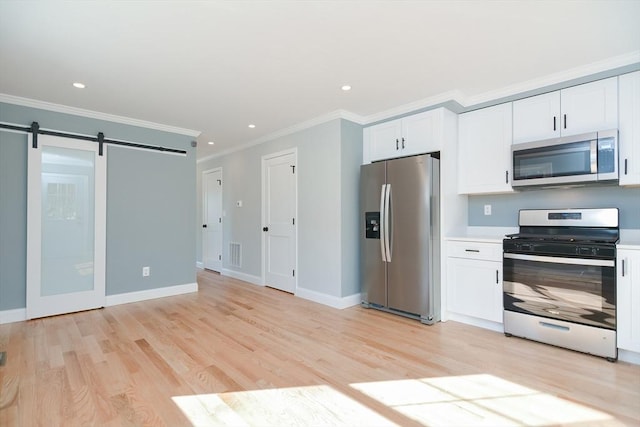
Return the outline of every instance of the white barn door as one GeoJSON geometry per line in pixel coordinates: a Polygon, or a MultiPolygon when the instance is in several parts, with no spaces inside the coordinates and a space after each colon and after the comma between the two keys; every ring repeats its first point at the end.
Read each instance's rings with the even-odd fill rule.
{"type": "Polygon", "coordinates": [[[94,142],[38,134],[38,148],[32,148],[33,136],[29,134],[28,173],[27,239],[27,299],[26,303],[27,319],[36,318],[103,307],[105,303],[106,207],[106,144],[101,157],[98,153],[98,144],[94,142]]]}

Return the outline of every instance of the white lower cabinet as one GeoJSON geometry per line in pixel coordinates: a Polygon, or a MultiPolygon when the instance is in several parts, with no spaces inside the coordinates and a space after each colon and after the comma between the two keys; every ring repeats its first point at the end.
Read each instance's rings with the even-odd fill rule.
{"type": "Polygon", "coordinates": [[[502,323],[503,304],[502,295],[502,245],[498,243],[489,243],[454,241],[449,241],[447,252],[447,306],[449,314],[458,314],[492,322],[502,323]]]}
{"type": "Polygon", "coordinates": [[[617,249],[617,301],[616,305],[617,313],[617,344],[618,348],[635,352],[640,353],[640,249],[636,250],[632,249],[617,249]]]}

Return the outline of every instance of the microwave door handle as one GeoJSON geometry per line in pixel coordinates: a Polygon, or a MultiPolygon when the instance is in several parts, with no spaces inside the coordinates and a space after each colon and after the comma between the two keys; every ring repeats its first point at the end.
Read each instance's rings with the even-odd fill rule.
{"type": "Polygon", "coordinates": [[[598,171],[597,153],[598,143],[597,139],[593,139],[595,140],[591,140],[590,147],[590,166],[591,170],[590,172],[595,175],[598,171]]]}

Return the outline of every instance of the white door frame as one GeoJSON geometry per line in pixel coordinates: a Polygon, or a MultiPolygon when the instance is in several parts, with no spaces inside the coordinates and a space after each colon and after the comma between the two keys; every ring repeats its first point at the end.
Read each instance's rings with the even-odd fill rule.
{"type": "MultiPolygon", "coordinates": [[[[220,172],[221,180],[223,176],[223,167],[218,167],[212,169],[204,170],[201,175],[202,191],[202,224],[205,224],[207,220],[207,199],[208,197],[206,183],[206,175],[212,173],[220,172]]],[[[206,243],[205,235],[207,232],[205,228],[202,228],[202,268],[205,269],[205,259],[206,243]]],[[[221,253],[224,253],[224,219],[220,230],[221,240],[221,253]]],[[[224,217],[224,209],[221,201],[221,217],[224,217]]],[[[220,274],[223,269],[222,261],[221,262],[220,274]]],[[[224,182],[221,185],[224,192],[224,182]]],[[[221,200],[224,197],[221,193],[221,200]]]]}
{"type": "MultiPolygon", "coordinates": [[[[267,218],[266,211],[266,182],[265,178],[266,170],[266,161],[274,158],[293,154],[296,169],[298,169],[297,147],[288,149],[262,156],[261,161],[261,213],[261,229],[266,223],[267,218]]],[[[299,254],[298,235],[298,171],[294,172],[295,196],[296,200],[294,217],[296,218],[296,223],[294,229],[295,253],[295,262],[294,291],[294,295],[297,293],[299,272],[298,265],[299,254]]],[[[266,243],[265,233],[260,230],[261,234],[261,284],[266,287],[266,267],[265,263],[266,243]]]]}
{"type": "Polygon", "coordinates": [[[29,134],[28,139],[29,152],[28,159],[27,239],[26,310],[27,319],[49,316],[104,307],[106,302],[106,169],[107,145],[103,145],[103,155],[99,156],[97,143],[55,136],[38,135],[39,148],[32,148],[33,135],[29,134]],[[94,153],[94,251],[93,267],[94,281],[92,290],[41,297],[42,241],[42,148],[43,144],[56,147],[88,151],[94,153]]]}

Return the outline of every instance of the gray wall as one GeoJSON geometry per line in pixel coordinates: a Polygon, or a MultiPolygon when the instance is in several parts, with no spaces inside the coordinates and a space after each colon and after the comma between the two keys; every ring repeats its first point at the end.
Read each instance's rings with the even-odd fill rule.
{"type": "Polygon", "coordinates": [[[550,189],[526,191],[510,194],[475,196],[469,196],[469,226],[485,226],[518,227],[518,209],[542,209],[618,207],[620,214],[620,227],[624,229],[640,229],[640,188],[631,188],[612,186],[605,186],[601,187],[582,187],[566,189],[550,189]],[[492,204],[492,216],[484,216],[484,204],[492,204]]]}
{"type": "MultiPolygon", "coordinates": [[[[106,294],[111,295],[195,282],[195,238],[194,234],[196,198],[195,187],[195,150],[190,145],[191,137],[83,117],[8,104],[0,103],[0,121],[28,126],[34,120],[43,128],[92,135],[103,132],[106,138],[125,140],[186,150],[187,156],[177,156],[111,146],[108,149],[107,174],[107,215],[106,294]],[[151,277],[141,277],[142,266],[151,266],[151,277]]],[[[27,134],[0,131],[0,310],[24,308],[26,304],[26,256],[27,134]]]]}
{"type": "Polygon", "coordinates": [[[341,160],[341,194],[342,258],[343,265],[342,274],[342,297],[360,292],[360,276],[359,253],[360,249],[359,220],[359,187],[360,167],[363,155],[362,150],[363,145],[362,141],[363,137],[362,126],[349,121],[343,120],[341,124],[341,149],[342,153],[341,160]]]}
{"type": "Polygon", "coordinates": [[[229,269],[228,242],[239,242],[242,246],[242,266],[232,270],[257,277],[262,276],[261,171],[261,156],[296,147],[298,157],[298,219],[298,287],[337,297],[358,293],[359,283],[357,217],[357,192],[359,167],[362,157],[362,126],[338,119],[243,150],[199,163],[197,167],[198,195],[197,224],[197,259],[202,260],[202,240],[201,225],[202,221],[201,176],[203,171],[219,167],[223,167],[223,209],[226,214],[223,226],[223,268],[229,269]],[[243,207],[239,208],[234,205],[237,200],[243,200],[243,207]],[[343,199],[352,197],[354,203],[345,203],[343,199]]]}

